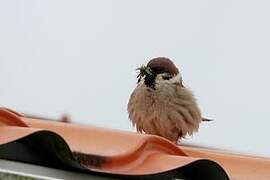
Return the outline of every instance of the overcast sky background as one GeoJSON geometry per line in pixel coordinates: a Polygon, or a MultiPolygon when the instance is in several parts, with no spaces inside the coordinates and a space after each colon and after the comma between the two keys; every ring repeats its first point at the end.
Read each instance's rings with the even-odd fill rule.
{"type": "Polygon", "coordinates": [[[76,123],[86,124],[130,131],[134,131],[128,119],[126,108],[129,96],[136,84],[136,68],[153,57],[164,56],[171,58],[180,69],[183,75],[185,85],[189,87],[195,94],[204,115],[214,119],[214,122],[202,124],[200,130],[192,137],[188,137],[185,142],[266,156],[270,156],[270,135],[269,84],[270,70],[270,0],[228,0],[224,1],[210,0],[177,0],[173,1],[159,0],[140,0],[135,1],[117,0],[96,0],[90,1],[75,0],[71,1],[63,0],[32,0],[18,1],[0,0],[0,106],[5,106],[18,111],[57,118],[63,113],[68,113],[76,123]]]}

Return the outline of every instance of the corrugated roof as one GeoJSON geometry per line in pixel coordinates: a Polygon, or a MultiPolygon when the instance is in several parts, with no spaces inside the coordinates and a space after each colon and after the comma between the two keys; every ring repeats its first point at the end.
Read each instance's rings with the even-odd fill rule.
{"type": "Polygon", "coordinates": [[[157,136],[147,135],[142,135],[131,132],[107,129],[94,127],[47,121],[25,117],[14,111],[4,108],[0,108],[0,158],[20,161],[58,168],[96,174],[113,177],[138,178],[150,178],[159,179],[171,177],[178,178],[222,179],[228,179],[228,174],[231,179],[269,179],[270,173],[266,171],[270,166],[270,160],[268,159],[238,155],[224,153],[205,149],[177,146],[163,138],[157,136]]]}

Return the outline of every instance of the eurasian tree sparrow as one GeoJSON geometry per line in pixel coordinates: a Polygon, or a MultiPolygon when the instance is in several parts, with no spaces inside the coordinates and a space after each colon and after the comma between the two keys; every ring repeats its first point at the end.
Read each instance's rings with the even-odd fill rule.
{"type": "Polygon", "coordinates": [[[129,117],[132,122],[133,126],[136,126],[137,132],[151,134],[161,136],[173,142],[177,143],[177,140],[187,135],[191,135],[198,130],[200,122],[204,120],[207,121],[209,120],[202,118],[200,110],[196,101],[191,91],[183,86],[181,74],[180,74],[178,69],[170,59],[163,57],[159,57],[153,59],[148,62],[147,66],[143,66],[138,68],[140,72],[137,78],[138,78],[137,86],[131,94],[128,104],[128,109],[129,117]]]}

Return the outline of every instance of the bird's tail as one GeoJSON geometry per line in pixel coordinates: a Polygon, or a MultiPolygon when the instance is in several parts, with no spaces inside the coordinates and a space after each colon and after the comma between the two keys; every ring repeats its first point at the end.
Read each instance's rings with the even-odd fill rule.
{"type": "Polygon", "coordinates": [[[202,121],[204,121],[208,122],[213,121],[213,119],[203,118],[202,117],[202,121]]]}

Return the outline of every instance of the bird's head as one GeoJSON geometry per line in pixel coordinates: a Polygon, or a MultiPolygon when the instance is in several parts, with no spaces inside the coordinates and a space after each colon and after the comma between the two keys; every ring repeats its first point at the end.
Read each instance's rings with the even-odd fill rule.
{"type": "Polygon", "coordinates": [[[155,89],[155,85],[158,83],[169,83],[180,84],[182,87],[182,79],[178,69],[174,64],[169,58],[161,57],[156,57],[158,58],[151,59],[146,66],[144,65],[137,69],[139,73],[137,77],[138,79],[138,83],[142,82],[147,86],[153,89],[155,89]]]}

